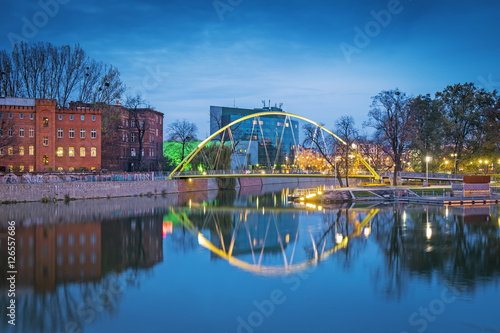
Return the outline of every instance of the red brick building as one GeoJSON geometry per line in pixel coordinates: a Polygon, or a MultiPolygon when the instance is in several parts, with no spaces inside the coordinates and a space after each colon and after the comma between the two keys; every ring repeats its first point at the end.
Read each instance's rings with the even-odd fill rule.
{"type": "Polygon", "coordinates": [[[89,170],[101,169],[101,110],[83,107],[71,108],[58,108],[55,100],[19,98],[0,98],[0,171],[40,172],[47,171],[70,171],[85,168],[89,170]]]}

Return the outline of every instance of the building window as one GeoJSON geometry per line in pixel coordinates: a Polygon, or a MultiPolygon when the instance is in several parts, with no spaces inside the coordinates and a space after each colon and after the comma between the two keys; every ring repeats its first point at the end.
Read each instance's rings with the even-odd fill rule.
{"type": "Polygon", "coordinates": [[[80,138],[85,138],[86,136],[85,129],[81,129],[80,132],[80,138]]]}
{"type": "Polygon", "coordinates": [[[3,147],[0,147],[0,155],[3,155],[3,147]]]}
{"type": "Polygon", "coordinates": [[[8,165],[7,167],[7,171],[10,172],[14,171],[13,170],[13,166],[12,165],[8,165]]]}
{"type": "Polygon", "coordinates": [[[96,243],[97,238],[95,233],[92,233],[91,236],[91,244],[93,245],[97,244],[96,243]]]}
{"type": "Polygon", "coordinates": [[[48,127],[49,123],[49,119],[47,117],[43,117],[43,121],[42,124],[43,122],[43,127],[48,127]]]}
{"type": "Polygon", "coordinates": [[[23,119],[24,118],[24,114],[22,112],[20,115],[20,119],[23,119]]]}
{"type": "Polygon", "coordinates": [[[97,133],[96,129],[92,129],[91,132],[91,138],[95,139],[97,137],[97,133]]]}
{"type": "Polygon", "coordinates": [[[81,233],[80,236],[80,245],[84,245],[86,240],[85,234],[81,233]]]}
{"type": "Polygon", "coordinates": [[[58,117],[59,120],[62,120],[63,117],[62,114],[59,114],[58,117]]]}
{"type": "Polygon", "coordinates": [[[20,165],[19,170],[20,172],[24,172],[24,165],[20,165]]]}
{"type": "Polygon", "coordinates": [[[158,136],[158,129],[156,129],[156,136],[158,136]]]}
{"type": "Polygon", "coordinates": [[[150,149],[150,156],[153,157],[154,157],[154,150],[152,149],[150,149]]]}
{"type": "Polygon", "coordinates": [[[136,142],[136,133],[131,133],[131,142],[136,142]]]}
{"type": "Polygon", "coordinates": [[[73,157],[75,156],[75,152],[74,147],[69,147],[68,149],[68,153],[69,157],[73,157]]]}
{"type": "Polygon", "coordinates": [[[73,120],[73,115],[70,115],[70,120],[73,120]]]}
{"type": "Polygon", "coordinates": [[[19,128],[19,135],[20,137],[24,137],[25,133],[24,128],[19,128]]]}
{"type": "Polygon", "coordinates": [[[63,130],[62,128],[58,128],[57,135],[58,138],[63,138],[63,130]]]}
{"type": "Polygon", "coordinates": [[[124,132],[122,135],[122,141],[125,142],[126,142],[126,135],[124,132]]]}
{"type": "Polygon", "coordinates": [[[34,172],[34,167],[35,166],[31,165],[29,167],[29,172],[34,172]]]}
{"type": "Polygon", "coordinates": [[[74,167],[70,167],[69,170],[71,172],[75,171],[74,170],[74,167]]]}
{"type": "Polygon", "coordinates": [[[30,120],[33,120],[34,119],[34,115],[32,112],[30,115],[30,120]]]}
{"type": "Polygon", "coordinates": [[[84,121],[85,120],[85,116],[83,115],[81,115],[81,120],[84,121]]]}
{"type": "Polygon", "coordinates": [[[131,156],[134,157],[136,156],[135,148],[131,148],[131,156]]]}
{"type": "Polygon", "coordinates": [[[68,244],[72,246],[73,244],[74,246],[74,234],[70,233],[68,236],[68,244]]]}
{"type": "Polygon", "coordinates": [[[11,112],[10,114],[9,112],[9,118],[12,118],[13,117],[11,112]]]}
{"type": "Polygon", "coordinates": [[[96,117],[95,119],[95,115],[92,115],[92,121],[95,121],[96,117]]]}
{"type": "Polygon", "coordinates": [[[57,170],[58,171],[62,172],[64,169],[62,167],[58,167],[57,170]]]}
{"type": "Polygon", "coordinates": [[[58,146],[57,151],[56,153],[58,157],[63,157],[63,147],[59,147],[58,146]]]}
{"type": "Polygon", "coordinates": [[[8,136],[11,137],[13,136],[13,128],[8,128],[8,136]]]}
{"type": "Polygon", "coordinates": [[[8,146],[8,155],[13,155],[13,147],[12,146],[8,146]]]}
{"type": "Polygon", "coordinates": [[[49,163],[48,155],[44,155],[42,161],[44,165],[50,164],[49,163]]]}
{"type": "Polygon", "coordinates": [[[34,147],[35,146],[31,145],[29,147],[29,155],[34,155],[34,147]]]}
{"type": "Polygon", "coordinates": [[[29,131],[29,137],[34,137],[34,128],[30,128],[29,131]]]}
{"type": "Polygon", "coordinates": [[[74,129],[69,129],[69,138],[73,138],[75,137],[75,133],[74,129]]]}
{"type": "Polygon", "coordinates": [[[3,116],[3,113],[0,112],[0,118],[4,117],[3,116]]]}
{"type": "Polygon", "coordinates": [[[0,137],[3,137],[3,128],[0,128],[0,137]]]}
{"type": "Polygon", "coordinates": [[[81,147],[80,150],[80,155],[81,157],[85,157],[85,147],[81,147]]]}
{"type": "Polygon", "coordinates": [[[141,151],[141,156],[144,156],[144,148],[142,148],[141,151]]]}
{"type": "Polygon", "coordinates": [[[43,136],[43,146],[48,146],[49,144],[49,138],[45,136],[44,138],[43,136]]]}
{"type": "Polygon", "coordinates": [[[135,120],[131,120],[131,127],[135,127],[135,120]]]}
{"type": "Polygon", "coordinates": [[[92,147],[91,150],[91,157],[96,157],[96,147],[92,147]]]}
{"type": "Polygon", "coordinates": [[[20,146],[19,150],[19,154],[23,156],[24,154],[24,146],[20,146]]]}

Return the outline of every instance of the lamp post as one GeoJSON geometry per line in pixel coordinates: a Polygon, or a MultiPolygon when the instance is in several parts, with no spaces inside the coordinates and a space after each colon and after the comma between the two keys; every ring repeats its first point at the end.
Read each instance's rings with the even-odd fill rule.
{"type": "Polygon", "coordinates": [[[431,157],[430,156],[426,156],[425,161],[426,159],[426,186],[429,186],[428,171],[428,164],[431,159],[431,157]]]}
{"type": "Polygon", "coordinates": [[[458,173],[457,172],[457,159],[458,161],[457,154],[455,153],[450,155],[452,156],[450,157],[453,157],[454,161],[454,174],[458,173]]]}

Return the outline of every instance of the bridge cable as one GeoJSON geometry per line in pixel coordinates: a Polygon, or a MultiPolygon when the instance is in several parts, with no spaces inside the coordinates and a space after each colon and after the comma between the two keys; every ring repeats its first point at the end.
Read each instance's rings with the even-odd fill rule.
{"type": "Polygon", "coordinates": [[[291,117],[288,118],[290,125],[291,131],[295,146],[294,151],[294,160],[292,164],[295,164],[296,153],[298,150],[298,145],[294,134],[293,125],[291,119],[291,117]]]}
{"type": "Polygon", "coordinates": [[[276,155],[274,163],[275,166],[277,163],[278,158],[280,153],[283,137],[285,129],[286,120],[288,116],[285,116],[285,122],[283,124],[283,129],[281,135],[279,144],[276,155]]]}
{"type": "Polygon", "coordinates": [[[264,136],[263,130],[260,121],[260,117],[257,117],[257,119],[261,132],[262,138],[261,138],[263,142],[265,151],[268,164],[269,169],[271,168],[269,155],[267,149],[266,140],[264,136]]]}

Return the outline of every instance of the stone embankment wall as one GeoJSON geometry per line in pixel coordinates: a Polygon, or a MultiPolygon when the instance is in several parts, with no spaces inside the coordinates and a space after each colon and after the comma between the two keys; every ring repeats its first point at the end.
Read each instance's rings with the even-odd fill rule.
{"type": "Polygon", "coordinates": [[[77,199],[92,198],[123,197],[129,196],[152,195],[203,191],[218,190],[217,184],[215,179],[194,179],[190,180],[136,181],[96,182],[86,182],[31,184],[6,184],[0,185],[0,202],[25,201],[39,201],[45,197],[50,199],[63,200],[67,198],[77,199]]]}

